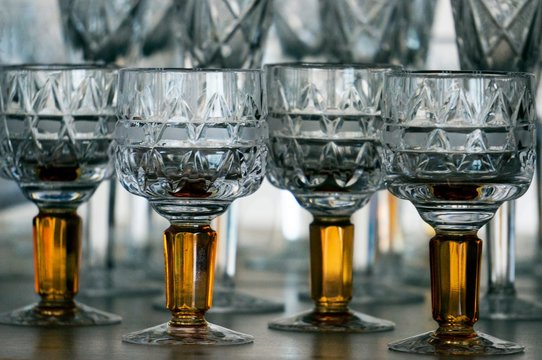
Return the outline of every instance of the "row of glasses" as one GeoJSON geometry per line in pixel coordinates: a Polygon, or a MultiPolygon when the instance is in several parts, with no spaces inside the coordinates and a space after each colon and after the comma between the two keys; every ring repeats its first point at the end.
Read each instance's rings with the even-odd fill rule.
{"type": "MultiPolygon", "coordinates": [[[[473,327],[477,319],[481,247],[476,231],[490,219],[502,202],[519,197],[525,192],[534,174],[535,116],[532,77],[524,73],[438,72],[406,72],[384,66],[301,64],[278,64],[265,67],[270,101],[267,106],[260,70],[125,69],[120,71],[114,156],[119,179],[128,191],[146,197],[154,208],[172,224],[164,233],[167,308],[172,312],[171,322],[124,336],[124,341],[142,344],[239,344],[251,342],[253,337],[207,323],[204,315],[211,305],[217,234],[209,226],[211,219],[225,211],[233,199],[254,192],[261,184],[268,161],[270,181],[293,192],[300,203],[316,217],[311,226],[311,284],[315,310],[271,323],[270,328],[293,331],[342,332],[367,332],[393,329],[393,323],[347,310],[352,288],[353,227],[348,218],[382,185],[385,164],[387,186],[394,194],[413,202],[423,219],[434,227],[437,235],[430,241],[433,315],[439,326],[438,330],[389,345],[392,350],[422,353],[453,354],[499,354],[523,351],[523,347],[476,332],[473,327]]],[[[112,125],[111,104],[114,100],[114,71],[107,69],[26,66],[2,69],[2,130],[0,134],[3,173],[17,180],[26,196],[37,204],[41,213],[35,218],[36,282],[42,301],[36,306],[1,316],[1,322],[30,325],[85,325],[117,322],[119,318],[72,302],[77,289],[77,269],[80,246],[80,220],[75,213],[76,206],[90,197],[98,182],[108,175],[112,125]]]]}

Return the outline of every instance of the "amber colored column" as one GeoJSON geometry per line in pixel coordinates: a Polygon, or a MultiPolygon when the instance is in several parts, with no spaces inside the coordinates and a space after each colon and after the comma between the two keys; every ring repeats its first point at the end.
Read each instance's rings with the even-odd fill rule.
{"type": "Polygon", "coordinates": [[[351,299],[352,295],[353,233],[354,227],[347,218],[336,219],[316,218],[310,226],[311,280],[311,296],[315,303],[317,312],[323,313],[346,312],[348,303],[351,299]]]}
{"type": "Polygon", "coordinates": [[[474,234],[438,233],[430,240],[431,284],[433,318],[440,324],[435,334],[440,337],[472,337],[476,335],[472,327],[478,318],[478,304],[482,245],[482,241],[474,234]]]}
{"type": "Polygon", "coordinates": [[[40,209],[39,214],[33,218],[33,223],[35,278],[35,290],[42,298],[36,310],[43,316],[60,316],[72,314],[75,308],[73,298],[78,291],[79,271],[82,243],[82,234],[81,219],[76,213],[75,209],[40,209]]]}
{"type": "Polygon", "coordinates": [[[206,225],[186,226],[171,225],[164,233],[165,276],[166,296],[166,305],[172,314],[172,319],[169,323],[169,327],[183,327],[206,326],[204,314],[211,307],[212,299],[212,287],[213,283],[217,233],[206,225]]]}

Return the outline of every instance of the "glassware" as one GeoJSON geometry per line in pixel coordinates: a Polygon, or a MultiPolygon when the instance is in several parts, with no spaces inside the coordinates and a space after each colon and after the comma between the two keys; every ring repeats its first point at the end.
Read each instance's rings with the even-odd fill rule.
{"type": "Polygon", "coordinates": [[[176,22],[180,26],[178,30],[183,53],[183,66],[187,67],[224,68],[260,68],[262,61],[263,47],[272,18],[272,0],[176,0],[178,18],[176,22]]]}
{"type": "MultiPolygon", "coordinates": [[[[538,75],[540,68],[539,56],[542,37],[542,1],[538,0],[517,1],[509,0],[496,2],[487,0],[464,1],[454,0],[452,2],[461,68],[469,70],[482,70],[527,71],[538,75]]],[[[488,290],[480,305],[480,316],[495,319],[542,319],[542,305],[517,297],[515,287],[515,265],[514,250],[516,241],[514,204],[504,204],[497,212],[494,218],[487,227],[489,269],[488,290]]]]}
{"type": "Polygon", "coordinates": [[[0,150],[2,175],[15,180],[26,197],[38,205],[39,213],[33,220],[35,279],[35,290],[41,297],[40,303],[0,315],[0,323],[22,325],[100,325],[120,322],[120,317],[74,302],[79,286],[79,267],[82,244],[81,218],[77,214],[77,207],[89,199],[101,181],[110,175],[112,168],[109,154],[115,120],[114,113],[115,92],[117,79],[115,70],[96,66],[52,65],[22,65],[2,68],[0,72],[2,126],[0,130],[0,150]]]}
{"type": "Polygon", "coordinates": [[[320,11],[323,27],[324,46],[330,57],[343,62],[379,62],[399,64],[408,67],[418,68],[423,67],[427,53],[436,1],[430,0],[320,0],[320,11]]]}
{"type": "Polygon", "coordinates": [[[452,72],[394,72],[387,77],[384,88],[383,105],[384,128],[382,132],[387,187],[395,196],[412,201],[423,219],[435,229],[436,233],[430,242],[431,287],[433,317],[440,327],[436,330],[390,344],[390,349],[404,352],[446,355],[480,355],[509,354],[523,351],[523,347],[475,331],[473,327],[478,318],[478,303],[482,242],[477,236],[477,231],[492,218],[496,210],[503,202],[517,198],[526,191],[533,177],[535,162],[535,129],[536,119],[532,75],[525,73],[452,72]]]}
{"type": "Polygon", "coordinates": [[[130,192],[147,198],[154,210],[169,220],[171,225],[164,233],[164,247],[166,282],[166,305],[173,315],[169,323],[126,335],[122,339],[129,343],[162,345],[195,344],[222,345],[250,343],[253,337],[208,323],[203,315],[211,307],[217,234],[210,226],[211,220],[225,211],[234,199],[251,194],[261,185],[265,170],[267,127],[265,120],[267,112],[260,71],[255,70],[124,69],[119,72],[118,121],[115,138],[117,145],[114,152],[117,175],[123,186],[130,192]]]}
{"type": "Polygon", "coordinates": [[[138,38],[137,31],[139,30],[138,23],[141,17],[141,9],[145,0],[58,0],[61,14],[64,36],[70,58],[74,61],[103,61],[107,63],[123,63],[133,49],[134,41],[138,38]]]}
{"type": "Polygon", "coordinates": [[[306,61],[320,58],[322,54],[322,25],[320,19],[320,14],[318,0],[299,0],[295,1],[285,0],[274,0],[273,5],[274,5],[273,22],[282,55],[281,58],[293,59],[299,61],[306,61]]]}
{"type": "Polygon", "coordinates": [[[265,66],[269,102],[269,121],[270,133],[268,162],[269,166],[268,179],[274,186],[291,191],[301,205],[313,215],[314,220],[310,227],[311,296],[315,303],[314,310],[271,322],[268,327],[279,330],[323,332],[367,332],[392,330],[394,323],[348,310],[348,304],[352,296],[353,226],[350,221],[351,215],[368,202],[370,198],[382,184],[379,133],[381,125],[380,104],[384,74],[392,68],[383,66],[309,64],[278,64],[265,66]]]}

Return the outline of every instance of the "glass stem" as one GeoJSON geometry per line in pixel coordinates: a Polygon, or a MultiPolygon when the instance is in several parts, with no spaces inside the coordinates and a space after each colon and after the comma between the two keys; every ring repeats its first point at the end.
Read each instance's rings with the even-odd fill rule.
{"type": "Polygon", "coordinates": [[[352,296],[352,272],[354,227],[350,222],[349,218],[329,218],[315,217],[310,229],[311,296],[316,306],[316,312],[324,313],[348,312],[347,306],[352,296]]]}
{"type": "Polygon", "coordinates": [[[176,225],[172,224],[164,233],[165,278],[166,294],[166,305],[172,314],[172,318],[168,325],[170,334],[187,327],[207,326],[204,317],[205,312],[211,307],[217,237],[217,233],[207,225],[176,225]]]}
{"type": "Polygon", "coordinates": [[[40,295],[41,299],[36,309],[42,316],[66,316],[74,313],[75,309],[74,296],[78,293],[79,272],[82,244],[82,221],[74,208],[50,209],[41,208],[33,220],[33,226],[35,274],[35,291],[40,295]]]}
{"type": "Polygon", "coordinates": [[[471,337],[476,336],[473,326],[478,318],[480,269],[482,250],[482,241],[473,233],[451,233],[437,231],[436,236],[431,239],[430,244],[431,287],[433,319],[440,325],[435,334],[441,338],[471,337]]]}
{"type": "Polygon", "coordinates": [[[487,260],[489,273],[488,282],[488,294],[509,295],[515,294],[515,264],[514,260],[515,246],[515,201],[508,201],[501,205],[494,217],[487,225],[486,229],[487,233],[488,246],[487,247],[488,253],[487,260]]]}
{"type": "Polygon", "coordinates": [[[215,277],[223,287],[233,289],[235,285],[236,261],[238,238],[238,217],[237,206],[234,202],[223,215],[217,218],[217,229],[219,240],[219,250],[220,254],[218,257],[215,277]]]}

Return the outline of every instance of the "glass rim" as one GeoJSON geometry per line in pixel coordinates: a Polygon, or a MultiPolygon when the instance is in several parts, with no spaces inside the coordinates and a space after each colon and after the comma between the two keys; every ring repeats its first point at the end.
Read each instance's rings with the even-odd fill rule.
{"type": "Polygon", "coordinates": [[[118,70],[117,66],[111,64],[99,63],[52,63],[48,64],[44,63],[23,63],[21,64],[14,64],[0,65],[0,72],[13,71],[30,71],[34,72],[45,71],[60,71],[83,70],[118,70]]]}
{"type": "Polygon", "coordinates": [[[176,74],[202,74],[211,73],[234,74],[238,73],[259,74],[263,73],[261,69],[254,68],[250,69],[232,68],[193,68],[171,67],[127,67],[119,69],[119,73],[138,73],[143,74],[147,73],[152,74],[165,74],[169,73],[176,74]]]}
{"type": "Polygon", "coordinates": [[[393,70],[385,75],[389,78],[415,78],[438,79],[459,79],[463,78],[482,79],[510,79],[517,78],[534,79],[534,74],[529,72],[509,71],[487,70],[393,70]]]}
{"type": "Polygon", "coordinates": [[[264,69],[284,69],[307,70],[347,70],[351,69],[356,70],[383,71],[400,71],[404,68],[399,65],[380,63],[360,63],[322,62],[281,62],[277,63],[264,64],[264,69]]]}

